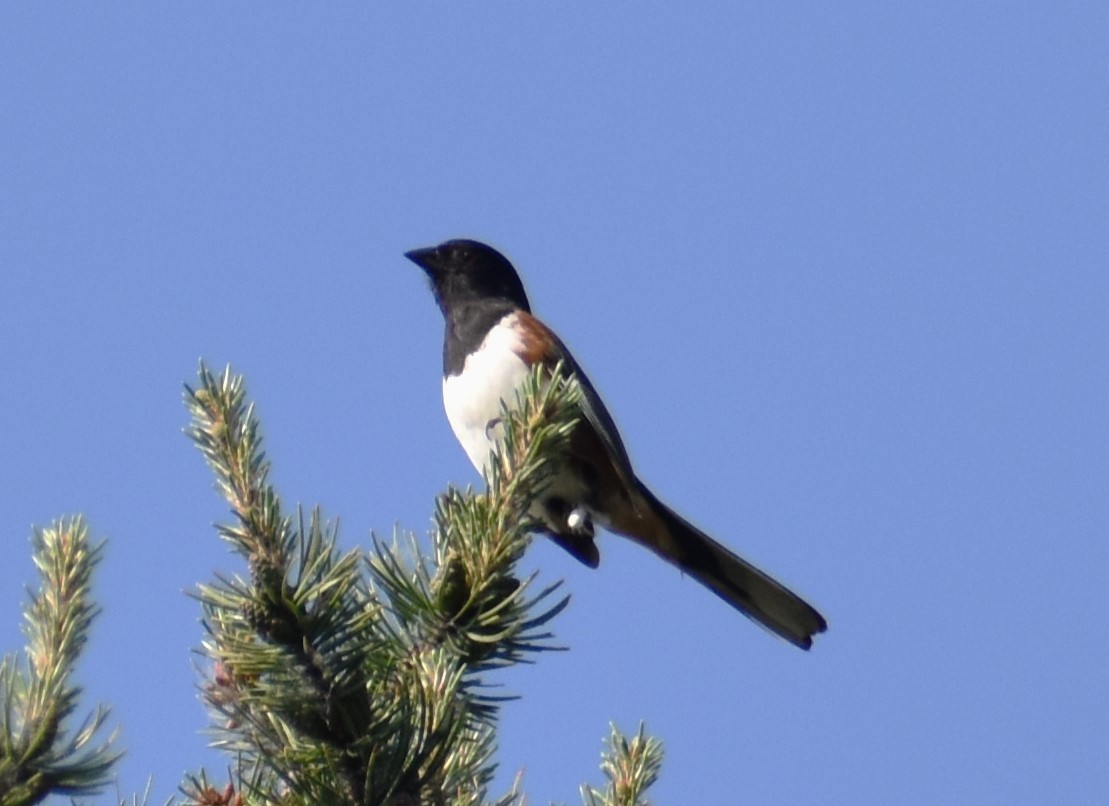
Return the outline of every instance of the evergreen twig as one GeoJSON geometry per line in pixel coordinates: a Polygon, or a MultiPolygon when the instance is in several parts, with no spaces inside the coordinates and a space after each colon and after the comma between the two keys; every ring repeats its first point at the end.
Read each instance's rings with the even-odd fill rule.
{"type": "Polygon", "coordinates": [[[90,592],[92,571],[102,557],[104,544],[91,545],[86,523],[79,517],[57,521],[47,529],[34,531],[32,541],[34,561],[42,578],[38,592],[32,593],[24,612],[24,631],[29,641],[23,658],[10,654],[0,661],[0,806],[19,806],[40,802],[50,793],[74,795],[96,794],[109,782],[109,773],[121,754],[114,748],[115,734],[99,738],[109,711],[100,705],[73,731],[64,725],[76,709],[82,690],[70,680],[99,607],[93,603],[90,592]]]}
{"type": "Polygon", "coordinates": [[[588,785],[582,786],[582,796],[585,806],[648,806],[648,802],[643,796],[647,789],[655,783],[660,771],[663,754],[661,741],[645,734],[645,726],[641,723],[636,736],[629,741],[614,725],[610,726],[610,736],[605,750],[602,754],[602,771],[608,780],[605,790],[601,792],[588,785]]]}
{"type": "MultiPolygon", "coordinates": [[[[227,370],[217,377],[201,364],[197,389],[185,388],[192,421],[188,432],[207,459],[235,519],[217,530],[248,561],[249,577],[231,576],[199,588],[208,636],[202,649],[214,665],[204,695],[218,717],[215,743],[241,760],[233,789],[219,789],[200,776],[182,787],[190,803],[235,796],[249,803],[483,804],[493,772],[494,727],[499,699],[485,695],[484,672],[525,661],[536,652],[552,648],[546,626],[568,599],[551,600],[557,584],[532,593],[534,578],[518,581],[514,569],[529,541],[532,508],[573,429],[578,388],[556,372],[551,382],[537,372],[513,407],[501,411],[504,437],[482,495],[450,489],[437,502],[432,556],[423,553],[414,539],[373,540],[371,552],[338,552],[336,529],[314,511],[307,522],[283,515],[279,498],[268,480],[269,468],[253,406],[247,402],[242,379],[227,370]]],[[[497,803],[519,802],[516,790],[497,803]]]]}

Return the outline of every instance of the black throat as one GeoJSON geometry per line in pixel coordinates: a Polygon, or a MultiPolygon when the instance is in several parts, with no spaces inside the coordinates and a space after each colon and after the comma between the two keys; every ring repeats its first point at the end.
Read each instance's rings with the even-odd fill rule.
{"type": "Polygon", "coordinates": [[[446,322],[443,355],[443,365],[444,377],[456,376],[462,372],[467,356],[479,349],[491,329],[507,315],[519,309],[517,305],[506,299],[482,299],[470,301],[453,303],[445,313],[446,322]]]}

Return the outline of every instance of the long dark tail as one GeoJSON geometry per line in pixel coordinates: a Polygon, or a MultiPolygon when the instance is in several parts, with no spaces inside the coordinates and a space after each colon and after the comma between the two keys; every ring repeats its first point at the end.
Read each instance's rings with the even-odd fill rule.
{"type": "MultiPolygon", "coordinates": [[[[810,605],[788,589],[690,524],[657,499],[643,484],[639,490],[658,518],[647,530],[650,534],[636,534],[629,530],[626,535],[645,545],[711,590],[725,601],[764,627],[804,650],[810,649],[813,637],[827,629],[826,620],[810,605]]],[[[645,520],[638,520],[637,525],[645,524],[645,520]]]]}

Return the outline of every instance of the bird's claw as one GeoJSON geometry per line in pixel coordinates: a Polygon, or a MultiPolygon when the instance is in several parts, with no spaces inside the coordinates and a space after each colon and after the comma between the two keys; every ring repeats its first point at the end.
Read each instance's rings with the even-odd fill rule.
{"type": "Polygon", "coordinates": [[[584,508],[576,507],[571,511],[567,517],[567,524],[574,533],[593,533],[592,525],[588,513],[584,508]]]}

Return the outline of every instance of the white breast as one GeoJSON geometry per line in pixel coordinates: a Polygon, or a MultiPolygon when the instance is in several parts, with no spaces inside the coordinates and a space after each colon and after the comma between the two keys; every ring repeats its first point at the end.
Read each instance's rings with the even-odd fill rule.
{"type": "Polygon", "coordinates": [[[519,335],[511,326],[515,314],[509,314],[490,330],[479,349],[467,357],[461,374],[444,378],[443,394],[446,413],[452,429],[473,464],[479,471],[483,470],[494,445],[493,438],[499,429],[490,428],[490,423],[500,416],[501,400],[513,401],[516,391],[526,379],[529,371],[528,366],[516,353],[522,348],[519,335]]]}

